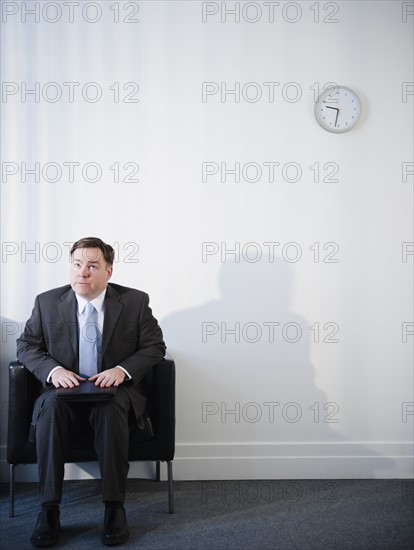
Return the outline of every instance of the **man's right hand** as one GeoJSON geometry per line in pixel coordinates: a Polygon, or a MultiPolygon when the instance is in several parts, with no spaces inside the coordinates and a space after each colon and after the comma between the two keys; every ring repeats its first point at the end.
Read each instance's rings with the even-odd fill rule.
{"type": "Polygon", "coordinates": [[[62,367],[55,370],[51,377],[51,381],[53,385],[57,388],[61,387],[66,388],[72,388],[78,386],[80,381],[85,381],[86,379],[73,372],[62,367]]]}

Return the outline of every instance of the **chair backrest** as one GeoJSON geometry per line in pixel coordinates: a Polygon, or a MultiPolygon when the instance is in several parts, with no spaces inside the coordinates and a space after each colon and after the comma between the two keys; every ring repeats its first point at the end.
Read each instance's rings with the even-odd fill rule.
{"type": "MultiPolygon", "coordinates": [[[[130,460],[141,460],[168,461],[174,459],[175,443],[175,364],[169,355],[149,371],[141,383],[147,397],[147,415],[153,430],[153,437],[139,430],[131,431],[130,450],[130,460]]],[[[7,449],[7,461],[11,464],[24,464],[36,462],[36,451],[35,444],[29,440],[30,426],[34,402],[42,390],[42,385],[19,361],[12,361],[9,368],[9,399],[7,449]]],[[[69,457],[69,462],[96,460],[95,452],[92,447],[72,450],[69,457]]]]}

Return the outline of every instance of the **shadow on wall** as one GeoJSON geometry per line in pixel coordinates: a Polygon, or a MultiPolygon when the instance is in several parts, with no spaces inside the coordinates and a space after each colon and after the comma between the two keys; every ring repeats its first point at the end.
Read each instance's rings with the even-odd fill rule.
{"type": "MultiPolygon", "coordinates": [[[[258,263],[250,263],[243,260],[222,264],[218,282],[221,298],[196,307],[172,314],[161,322],[166,342],[177,363],[177,435],[179,441],[197,443],[246,443],[315,442],[319,443],[346,442],[338,431],[343,413],[340,403],[333,402],[315,383],[315,371],[310,359],[310,344],[315,338],[316,327],[310,330],[311,323],[290,309],[290,301],[293,279],[291,265],[280,259],[263,258],[258,263]]],[[[373,456],[373,452],[359,448],[362,454],[373,456]]],[[[366,477],[372,477],[372,471],[367,467],[366,477]]],[[[321,450],[321,457],[328,452],[321,450]]]]}

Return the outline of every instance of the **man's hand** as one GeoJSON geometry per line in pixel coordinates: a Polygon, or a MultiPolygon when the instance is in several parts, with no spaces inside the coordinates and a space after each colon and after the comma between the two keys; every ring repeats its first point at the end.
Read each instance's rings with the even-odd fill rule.
{"type": "Polygon", "coordinates": [[[93,376],[94,377],[89,378],[89,381],[94,382],[96,386],[105,387],[115,386],[119,386],[125,379],[126,375],[124,371],[119,368],[115,367],[110,369],[105,370],[98,374],[93,376]]]}
{"type": "Polygon", "coordinates": [[[66,369],[62,367],[55,370],[51,377],[51,381],[53,385],[57,388],[61,387],[66,388],[72,388],[79,385],[79,381],[85,381],[85,379],[80,376],[72,371],[66,369]]]}

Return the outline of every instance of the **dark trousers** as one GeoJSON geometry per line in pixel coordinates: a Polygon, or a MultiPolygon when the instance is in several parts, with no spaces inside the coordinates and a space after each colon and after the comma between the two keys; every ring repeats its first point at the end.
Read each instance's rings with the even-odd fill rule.
{"type": "Polygon", "coordinates": [[[128,414],[131,406],[129,396],[120,387],[114,398],[100,403],[75,403],[56,398],[53,387],[38,398],[34,406],[33,421],[35,428],[40,498],[41,504],[61,501],[64,472],[64,465],[67,460],[69,441],[88,432],[92,427],[94,445],[98,458],[102,482],[102,501],[125,501],[126,482],[129,466],[128,458],[129,440],[128,414]]]}

